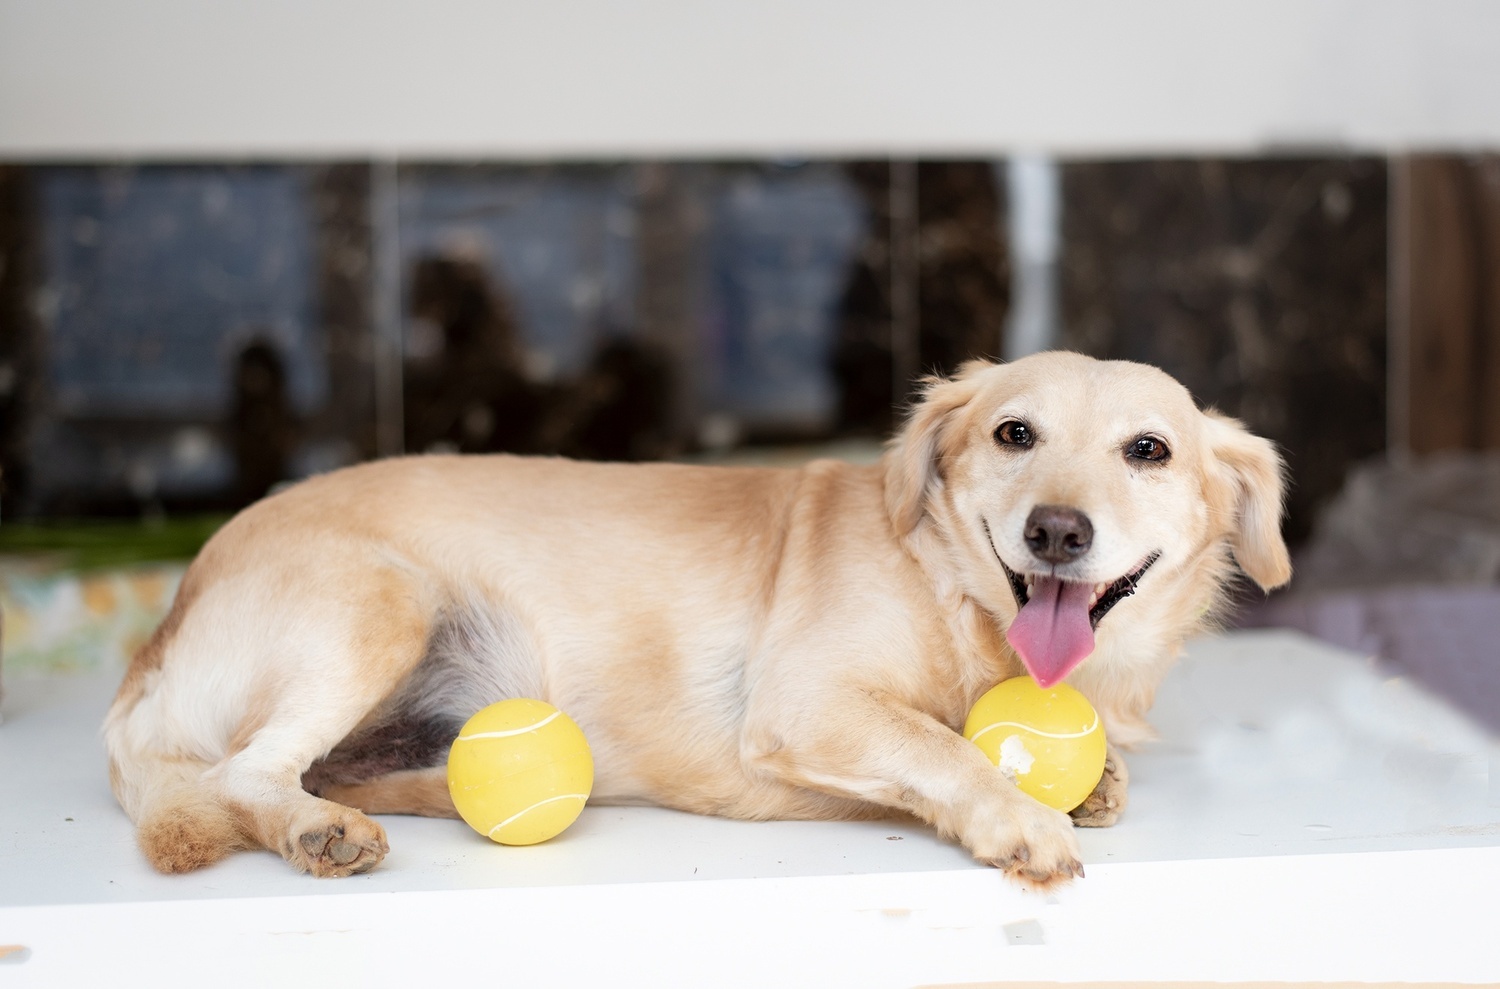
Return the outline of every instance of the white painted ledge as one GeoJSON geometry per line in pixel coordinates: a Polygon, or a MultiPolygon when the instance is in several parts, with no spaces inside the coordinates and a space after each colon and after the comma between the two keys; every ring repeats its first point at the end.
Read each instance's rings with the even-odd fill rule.
{"type": "Polygon", "coordinates": [[[211,975],[215,986],[302,984],[402,985],[481,972],[498,982],[558,985],[889,986],[1016,981],[1500,981],[1500,947],[1493,935],[1500,878],[1500,798],[1495,741],[1448,708],[1367,661],[1294,634],[1262,631],[1199,642],[1163,688],[1155,716],[1163,739],[1132,759],[1132,807],[1116,829],[1080,832],[1089,878],[1050,898],[1022,892],[918,826],[899,824],[742,823],[645,808],[592,808],[559,840],[525,849],[491,845],[457,822],[384,817],[393,851],[374,874],[333,882],[297,876],[270,853],[245,853],[191,876],[160,877],[147,868],[108,792],[96,727],[114,685],[98,678],[12,681],[0,738],[0,945],[25,945],[24,960],[0,963],[0,985],[174,984],[211,975]]]}

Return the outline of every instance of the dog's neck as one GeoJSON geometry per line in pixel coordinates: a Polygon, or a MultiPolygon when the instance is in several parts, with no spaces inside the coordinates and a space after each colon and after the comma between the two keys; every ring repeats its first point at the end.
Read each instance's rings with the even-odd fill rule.
{"type": "Polygon", "coordinates": [[[978,697],[999,682],[1024,672],[1024,667],[1006,640],[1004,621],[973,596],[962,580],[962,567],[955,568],[950,565],[929,565],[929,561],[952,561],[963,553],[930,517],[923,519],[911,532],[900,538],[905,548],[922,572],[947,629],[951,647],[949,662],[953,667],[945,681],[954,685],[954,695],[950,702],[960,723],[978,697]]]}

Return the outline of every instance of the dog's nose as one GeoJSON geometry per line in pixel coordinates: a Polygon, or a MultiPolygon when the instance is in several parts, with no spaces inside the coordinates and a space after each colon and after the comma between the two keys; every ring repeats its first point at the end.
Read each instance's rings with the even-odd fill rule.
{"type": "Polygon", "coordinates": [[[1093,532],[1091,521],[1084,513],[1075,509],[1061,506],[1044,505],[1033,508],[1027,519],[1024,537],[1033,554],[1042,561],[1054,564],[1067,563],[1086,553],[1091,547],[1093,532]]]}

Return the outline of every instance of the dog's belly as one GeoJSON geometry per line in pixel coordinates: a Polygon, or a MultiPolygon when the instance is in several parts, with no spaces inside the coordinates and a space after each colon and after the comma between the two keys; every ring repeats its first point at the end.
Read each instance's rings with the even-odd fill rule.
{"type": "MultiPolygon", "coordinates": [[[[360,783],[393,772],[442,765],[464,721],[483,706],[511,697],[532,697],[550,702],[572,716],[586,732],[596,764],[595,801],[602,803],[659,803],[691,810],[730,814],[742,806],[764,806],[763,783],[746,771],[740,753],[746,643],[715,638],[713,628],[680,635],[671,613],[619,615],[604,607],[586,613],[525,597],[513,607],[472,593],[444,609],[436,621],[426,656],[375,711],[304,775],[304,785],[314,793],[331,785],[360,783]],[[531,613],[533,621],[523,623],[517,612],[531,613]]],[[[718,630],[732,640],[729,628],[721,622],[718,630]]]]}
{"type": "MultiPolygon", "coordinates": [[[[748,640],[723,641],[701,625],[690,634],[671,636],[667,617],[658,614],[648,635],[639,615],[621,635],[577,635],[589,619],[571,614],[554,629],[524,626],[510,609],[473,598],[443,613],[424,661],[364,723],[303,775],[304,787],[315,793],[332,785],[361,783],[392,772],[443,765],[463,722],[476,710],[499,699],[524,696],[546,700],[568,713],[583,728],[595,760],[594,804],[655,804],[697,813],[746,818],[841,818],[870,816],[872,806],[791,786],[754,766],[742,753],[748,640]]],[[[732,627],[720,622],[719,632],[729,633],[732,627]]]]}

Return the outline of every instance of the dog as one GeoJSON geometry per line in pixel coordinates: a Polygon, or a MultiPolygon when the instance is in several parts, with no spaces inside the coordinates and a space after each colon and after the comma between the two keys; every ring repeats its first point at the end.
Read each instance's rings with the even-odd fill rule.
{"type": "Polygon", "coordinates": [[[503,697],[541,698],[569,713],[586,732],[596,761],[595,802],[645,803],[743,819],[855,819],[902,813],[919,818],[1028,887],[1046,890],[1083,874],[1074,827],[1112,825],[1126,804],[1127,771],[1119,750],[1150,736],[1145,714],[1185,639],[1206,629],[1240,571],[1266,590],[1287,582],[1291,567],[1281,533],[1285,469],[1274,446],[1223,415],[1199,409],[1179,382],[1148,366],[1053,351],[1008,363],[969,362],[953,378],[928,380],[905,425],[874,465],[818,460],[794,469],[584,463],[543,457],[430,455],[373,462],[306,480],[245,509],[207,543],[186,573],[168,616],[133,660],[104,724],[112,787],[152,865],[169,874],[205,866],[237,849],[268,848],[313,876],[343,876],[373,869],[389,848],[376,814],[456,815],[446,784],[445,752],[469,714],[503,697]],[[1025,671],[1045,685],[1068,679],[1101,713],[1109,743],[1105,777],[1072,817],[1030,799],[955,730],[981,692],[1025,671]]]}

